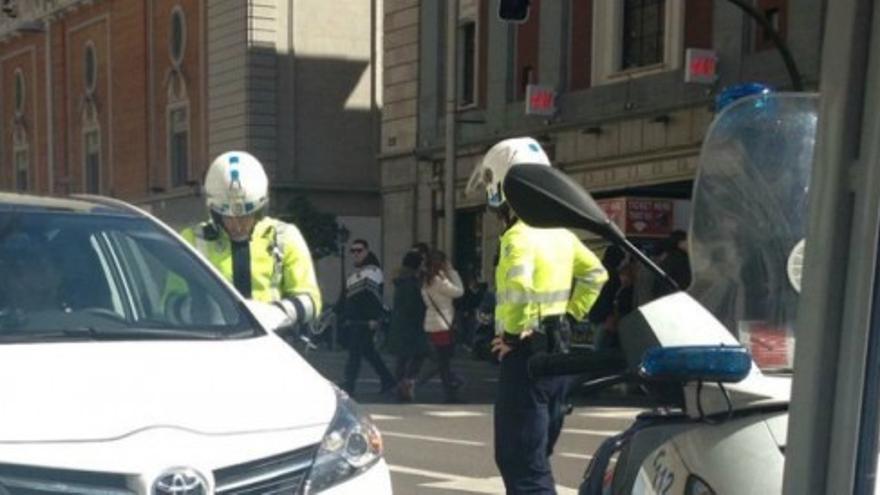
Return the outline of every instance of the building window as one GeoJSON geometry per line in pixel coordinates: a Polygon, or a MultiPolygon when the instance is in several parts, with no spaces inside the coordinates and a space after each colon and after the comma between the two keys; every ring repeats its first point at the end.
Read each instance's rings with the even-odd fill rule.
{"type": "Polygon", "coordinates": [[[85,45],[84,62],[84,82],[87,95],[88,94],[94,94],[96,85],[97,75],[97,62],[95,48],[94,44],[90,41],[85,45]]]}
{"type": "Polygon", "coordinates": [[[85,192],[91,194],[99,194],[101,191],[101,180],[100,175],[101,165],[101,156],[100,149],[101,145],[100,138],[100,132],[97,127],[93,127],[85,130],[83,135],[85,192]]]}
{"type": "Polygon", "coordinates": [[[171,20],[169,44],[171,59],[174,65],[179,67],[182,62],[184,56],[186,39],[186,26],[184,13],[180,6],[176,6],[173,10],[171,16],[171,20]]]}
{"type": "Polygon", "coordinates": [[[14,73],[13,92],[13,106],[14,110],[13,129],[13,160],[15,189],[20,192],[27,191],[30,185],[30,167],[28,139],[24,116],[24,106],[26,99],[26,87],[22,69],[16,69],[14,73]]]}
{"type": "Polygon", "coordinates": [[[185,16],[181,7],[178,5],[173,8],[171,15],[169,37],[169,54],[172,68],[166,82],[167,96],[166,117],[167,153],[169,168],[169,183],[172,188],[182,187],[190,184],[190,123],[189,102],[186,77],[182,66],[185,54],[186,38],[186,29],[185,16]]]}
{"type": "Polygon", "coordinates": [[[16,117],[20,117],[24,114],[25,91],[25,85],[23,73],[20,69],[16,69],[14,76],[14,106],[16,117]]]}
{"type": "Polygon", "coordinates": [[[514,77],[515,99],[520,100],[525,98],[527,85],[539,83],[539,75],[538,71],[540,50],[539,46],[540,34],[540,12],[541,4],[539,0],[533,0],[530,9],[528,21],[516,25],[516,61],[514,77]]]}
{"type": "Polygon", "coordinates": [[[189,181],[189,126],[188,105],[183,104],[175,107],[170,107],[168,112],[169,146],[169,156],[171,167],[171,181],[172,187],[179,187],[187,185],[189,181]]]}
{"type": "Polygon", "coordinates": [[[464,107],[471,106],[476,104],[477,71],[477,53],[476,49],[477,39],[477,27],[476,23],[471,21],[466,23],[459,27],[458,40],[458,46],[459,50],[458,57],[459,64],[458,73],[458,80],[459,106],[464,107]]]}
{"type": "Polygon", "coordinates": [[[684,52],[685,0],[625,0],[608,2],[602,1],[593,2],[592,84],[607,84],[626,80],[632,77],[637,77],[675,70],[681,67],[684,52]]]}
{"type": "Polygon", "coordinates": [[[573,90],[589,88],[591,84],[591,66],[592,28],[592,0],[573,0],[570,5],[569,17],[570,21],[569,30],[570,41],[569,48],[569,87],[573,90]]]}
{"type": "Polygon", "coordinates": [[[663,59],[664,32],[665,22],[665,0],[625,0],[623,16],[623,24],[622,57],[621,66],[623,70],[662,63],[663,59]]]}
{"type": "Polygon", "coordinates": [[[16,191],[23,192],[28,190],[29,184],[29,155],[27,147],[23,147],[21,148],[16,148],[14,152],[15,174],[15,183],[16,191]]]}

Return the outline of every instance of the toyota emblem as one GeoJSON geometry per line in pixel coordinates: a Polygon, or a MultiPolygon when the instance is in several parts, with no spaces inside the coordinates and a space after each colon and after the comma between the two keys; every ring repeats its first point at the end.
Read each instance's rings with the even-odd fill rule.
{"type": "Polygon", "coordinates": [[[160,475],[153,484],[152,495],[207,495],[208,491],[208,484],[204,477],[194,470],[187,468],[174,468],[160,475]]]}

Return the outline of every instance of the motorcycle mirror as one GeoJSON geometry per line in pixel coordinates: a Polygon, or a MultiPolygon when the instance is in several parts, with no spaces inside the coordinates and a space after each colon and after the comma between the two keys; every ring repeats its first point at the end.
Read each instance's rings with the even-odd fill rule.
{"type": "Polygon", "coordinates": [[[503,184],[505,198],[515,214],[526,223],[534,227],[543,228],[559,227],[585,229],[623,247],[662,279],[675,291],[680,290],[676,282],[626,239],[622,231],[613,223],[588,192],[562,171],[540,164],[517,164],[508,171],[503,184]]]}
{"type": "Polygon", "coordinates": [[[531,226],[543,228],[559,227],[584,229],[601,236],[616,244],[625,241],[623,233],[608,217],[595,201],[592,196],[566,174],[554,168],[537,164],[520,164],[510,168],[503,185],[505,197],[516,215],[531,226]]]}

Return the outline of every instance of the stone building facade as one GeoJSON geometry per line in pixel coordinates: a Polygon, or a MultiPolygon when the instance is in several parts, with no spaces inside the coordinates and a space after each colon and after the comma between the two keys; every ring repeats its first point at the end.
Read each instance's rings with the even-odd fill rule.
{"type": "MultiPolygon", "coordinates": [[[[606,2],[598,0],[533,0],[528,20],[522,24],[507,24],[497,19],[498,0],[460,0],[457,59],[458,92],[456,182],[456,259],[489,277],[500,227],[492,216],[482,214],[484,197],[464,194],[469,174],[486,149],[504,137],[531,135],[541,141],[555,163],[599,198],[660,197],[676,202],[675,227],[687,227],[689,187],[694,179],[700,145],[713,116],[712,103],[719,89],[738,82],[762,81],[783,89],[792,84],[781,58],[764,32],[729,1],[663,0],[606,2]],[[685,83],[685,55],[688,48],[711,49],[717,58],[717,81],[713,84],[685,83]],[[552,116],[526,115],[524,98],[528,83],[554,90],[556,111],[552,116]]],[[[443,247],[444,79],[446,2],[391,0],[385,2],[385,72],[381,162],[384,224],[396,227],[384,229],[385,263],[395,264],[414,241],[424,241],[443,247]]],[[[808,87],[816,87],[824,0],[758,0],[754,3],[781,29],[808,87]]]]}

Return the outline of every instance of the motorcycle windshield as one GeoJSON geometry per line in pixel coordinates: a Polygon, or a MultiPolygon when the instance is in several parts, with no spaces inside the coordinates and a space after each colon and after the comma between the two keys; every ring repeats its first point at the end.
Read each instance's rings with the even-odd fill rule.
{"type": "Polygon", "coordinates": [[[807,223],[807,195],[814,150],[819,99],[816,95],[778,93],[747,98],[736,102],[718,115],[709,130],[702,148],[694,191],[692,220],[689,240],[693,282],[688,292],[711,312],[751,351],[756,362],[764,370],[790,371],[793,359],[801,262],[807,223]]]}

